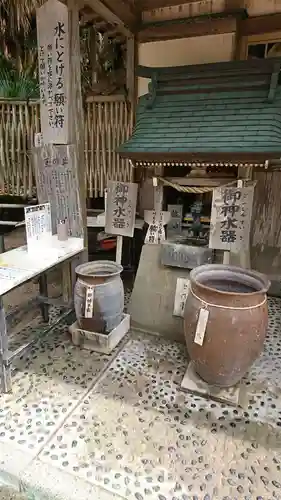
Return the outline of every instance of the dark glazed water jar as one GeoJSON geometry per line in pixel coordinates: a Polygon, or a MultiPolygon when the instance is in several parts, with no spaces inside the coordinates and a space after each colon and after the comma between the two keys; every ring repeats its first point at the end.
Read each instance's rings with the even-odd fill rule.
{"type": "Polygon", "coordinates": [[[91,332],[104,333],[108,333],[116,327],[122,320],[124,307],[124,289],[122,280],[120,275],[123,269],[122,266],[112,261],[94,261],[80,265],[75,269],[77,276],[74,293],[74,301],[76,317],[80,328],[91,332]],[[92,291],[92,299],[91,314],[86,317],[85,313],[86,303],[86,294],[89,287],[92,291]]]}
{"type": "Polygon", "coordinates": [[[232,266],[211,264],[198,267],[192,270],[190,274],[190,291],[186,303],[184,317],[184,325],[186,342],[189,355],[194,364],[195,370],[202,379],[211,385],[222,387],[230,387],[239,382],[249,369],[262,351],[267,329],[268,321],[267,294],[270,284],[266,276],[254,271],[232,266]],[[208,308],[209,314],[202,346],[194,342],[200,308],[208,308]]]}

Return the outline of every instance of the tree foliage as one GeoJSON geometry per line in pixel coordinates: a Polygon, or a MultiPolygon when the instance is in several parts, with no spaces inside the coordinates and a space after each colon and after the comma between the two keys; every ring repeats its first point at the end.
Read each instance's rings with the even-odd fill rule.
{"type": "MultiPolygon", "coordinates": [[[[39,97],[38,74],[37,37],[36,32],[36,8],[43,4],[45,0],[0,0],[0,98],[7,98],[26,99],[39,97]]],[[[84,95],[102,93],[106,94],[115,92],[124,86],[124,55],[119,42],[96,30],[95,26],[90,25],[81,27],[81,62],[82,90],[84,95]]]]}

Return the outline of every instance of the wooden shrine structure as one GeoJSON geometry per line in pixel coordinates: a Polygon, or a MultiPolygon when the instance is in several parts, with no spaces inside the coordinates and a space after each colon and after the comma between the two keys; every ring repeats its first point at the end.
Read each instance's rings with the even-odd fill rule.
{"type": "MultiPolygon", "coordinates": [[[[150,93],[152,104],[158,89],[157,72],[151,73],[153,59],[157,61],[157,66],[165,66],[165,58],[168,66],[181,66],[181,65],[239,59],[271,58],[278,56],[279,50],[281,9],[266,1],[261,4],[258,0],[210,0],[204,1],[184,0],[85,0],[79,1],[69,0],[59,8],[68,8],[69,35],[64,41],[68,47],[69,61],[67,81],[69,80],[67,105],[64,109],[65,117],[69,117],[69,129],[67,138],[56,134],[55,143],[72,144],[75,157],[76,171],[73,175],[76,179],[81,207],[81,226],[86,235],[86,222],[85,163],[83,151],[83,134],[78,33],[79,23],[93,23],[110,36],[118,34],[126,39],[126,92],[128,105],[135,109],[140,96],[147,93],[147,84],[151,78],[150,93]],[[137,65],[143,69],[137,74],[137,65]],[[151,74],[145,74],[145,66],[151,74]]],[[[272,158],[254,159],[248,164],[257,183],[255,198],[253,219],[256,223],[252,229],[252,266],[258,270],[275,275],[281,275],[281,260],[279,256],[280,240],[280,211],[279,194],[281,182],[278,166],[278,154],[272,167],[272,158]],[[250,167],[260,163],[266,165],[266,169],[250,167]]],[[[149,192],[153,191],[151,177],[145,185],[141,172],[145,169],[135,160],[135,178],[144,186],[140,191],[140,212],[149,207],[149,192]]],[[[278,82],[280,69],[279,61],[276,65],[269,63],[271,69],[265,77],[269,100],[274,99],[278,82]]],[[[267,129],[272,142],[276,136],[267,129]]],[[[252,86],[252,76],[247,74],[246,77],[252,86]]],[[[150,161],[148,144],[145,156],[150,161]]],[[[228,158],[228,163],[232,163],[231,154],[228,158]]],[[[205,156],[203,161],[211,163],[205,156]]],[[[42,197],[46,202],[46,191],[42,197]]],[[[165,153],[162,163],[168,157],[165,153]]],[[[48,190],[55,191],[54,185],[48,190]]],[[[57,4],[56,0],[48,0],[57,4]]]]}

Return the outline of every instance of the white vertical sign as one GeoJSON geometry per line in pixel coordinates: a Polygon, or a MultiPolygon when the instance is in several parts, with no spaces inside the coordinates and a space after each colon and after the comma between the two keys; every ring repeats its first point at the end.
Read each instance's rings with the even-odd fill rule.
{"type": "Polygon", "coordinates": [[[249,183],[244,187],[228,186],[215,188],[213,192],[211,218],[209,248],[211,248],[238,253],[243,250],[247,250],[249,246],[249,242],[254,192],[255,183],[249,183]]]}
{"type": "Polygon", "coordinates": [[[174,308],[173,315],[176,316],[183,317],[184,315],[185,306],[190,287],[190,280],[187,278],[178,278],[177,280],[175,297],[174,302],[174,308]]]}
{"type": "Polygon", "coordinates": [[[29,253],[36,253],[40,252],[39,257],[42,252],[44,253],[49,251],[48,246],[50,242],[52,234],[51,225],[51,209],[49,203],[45,203],[40,205],[25,207],[25,222],[26,232],[27,248],[29,253]]]}
{"type": "Polygon", "coordinates": [[[134,183],[128,183],[116,181],[108,181],[108,185],[106,199],[105,222],[105,233],[129,237],[133,237],[134,233],[136,209],[137,200],[138,184],[134,183]]]}
{"type": "Polygon", "coordinates": [[[144,218],[145,222],[149,225],[146,235],[145,240],[145,244],[159,244],[165,240],[165,231],[164,227],[168,222],[170,218],[170,212],[164,211],[160,211],[152,210],[154,211],[146,210],[144,212],[144,218]]]}
{"type": "Polygon", "coordinates": [[[69,36],[69,16],[67,6],[57,0],[49,0],[37,9],[37,29],[38,51],[39,73],[40,97],[41,131],[42,131],[44,144],[52,143],[55,144],[67,144],[69,141],[69,121],[68,112],[70,85],[70,77],[69,36]]]}

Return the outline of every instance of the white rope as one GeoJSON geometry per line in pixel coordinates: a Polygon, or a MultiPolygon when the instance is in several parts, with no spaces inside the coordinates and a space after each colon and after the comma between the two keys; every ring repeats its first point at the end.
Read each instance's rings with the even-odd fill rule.
{"type": "Polygon", "coordinates": [[[199,297],[193,292],[192,288],[190,288],[190,291],[195,298],[200,301],[205,308],[208,306],[214,307],[231,310],[247,310],[254,309],[260,307],[265,304],[267,300],[267,295],[265,298],[262,302],[256,305],[245,307],[237,307],[225,306],[207,302],[203,300],[199,297]]]}

